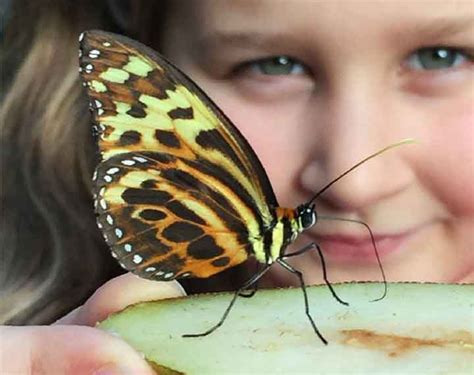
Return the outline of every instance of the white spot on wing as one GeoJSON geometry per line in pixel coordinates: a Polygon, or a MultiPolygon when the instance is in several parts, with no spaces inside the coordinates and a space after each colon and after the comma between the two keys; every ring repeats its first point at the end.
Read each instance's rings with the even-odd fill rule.
{"type": "Polygon", "coordinates": [[[121,163],[128,166],[131,166],[135,164],[135,161],[133,160],[125,159],[127,160],[122,160],[121,163]]]}
{"type": "Polygon", "coordinates": [[[125,244],[124,246],[124,250],[127,252],[131,252],[132,250],[132,246],[129,244],[125,244]]]}
{"type": "Polygon", "coordinates": [[[136,264],[140,264],[143,260],[143,259],[139,254],[135,254],[133,257],[133,262],[136,264]]]}
{"type": "Polygon", "coordinates": [[[112,215],[107,215],[106,220],[108,224],[109,222],[109,225],[113,225],[114,222],[112,217],[110,216],[112,215]]]}
{"type": "Polygon", "coordinates": [[[111,175],[116,173],[120,171],[120,169],[116,167],[113,167],[109,169],[105,172],[108,174],[112,174],[111,175]]]}
{"type": "Polygon", "coordinates": [[[146,163],[148,160],[142,157],[136,156],[134,156],[133,159],[141,163],[146,163]]]}
{"type": "Polygon", "coordinates": [[[113,180],[111,176],[107,175],[105,176],[104,177],[104,181],[109,182],[111,182],[113,180]]]}
{"type": "Polygon", "coordinates": [[[104,43],[103,41],[103,46],[108,47],[112,46],[111,45],[111,43],[106,41],[104,43]]]}
{"type": "Polygon", "coordinates": [[[96,49],[94,49],[89,52],[89,57],[94,59],[95,58],[99,57],[100,55],[100,51],[96,49]]]}
{"type": "Polygon", "coordinates": [[[116,237],[120,239],[120,237],[121,239],[123,235],[123,231],[119,228],[116,228],[115,231],[115,233],[116,237]]]}
{"type": "Polygon", "coordinates": [[[91,64],[87,64],[85,67],[85,72],[87,73],[91,73],[93,70],[93,65],[91,64]]]}
{"type": "Polygon", "coordinates": [[[105,200],[103,199],[101,199],[100,202],[101,203],[99,203],[102,208],[102,209],[106,210],[107,209],[107,205],[105,200]]]}
{"type": "Polygon", "coordinates": [[[84,32],[82,32],[79,36],[78,40],[79,40],[80,43],[82,41],[84,36],[84,32]]]}

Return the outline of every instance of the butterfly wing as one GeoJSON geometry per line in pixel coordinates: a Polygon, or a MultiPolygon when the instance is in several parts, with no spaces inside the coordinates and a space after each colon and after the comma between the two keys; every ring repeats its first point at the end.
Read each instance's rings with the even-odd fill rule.
{"type": "Polygon", "coordinates": [[[250,254],[263,254],[262,233],[275,222],[273,208],[278,205],[266,173],[254,152],[240,132],[209,98],[183,73],[150,48],[124,37],[100,31],[89,31],[81,36],[80,57],[81,74],[89,95],[102,160],[97,167],[94,179],[94,193],[99,226],[114,255],[125,268],[147,278],[165,280],[188,276],[207,277],[245,261],[250,254]]]}

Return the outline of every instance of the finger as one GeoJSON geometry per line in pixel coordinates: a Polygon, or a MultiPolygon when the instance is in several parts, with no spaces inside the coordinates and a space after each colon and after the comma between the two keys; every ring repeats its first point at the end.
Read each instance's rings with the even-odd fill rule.
{"type": "Polygon", "coordinates": [[[106,333],[92,327],[76,326],[35,326],[31,327],[0,327],[0,340],[9,344],[0,346],[1,361],[0,366],[0,373],[15,374],[136,374],[150,375],[154,373],[140,355],[133,350],[123,341],[106,333]]]}
{"type": "Polygon", "coordinates": [[[130,273],[128,273],[111,280],[98,289],[85,304],[56,322],[55,324],[70,324],[94,326],[114,312],[119,311],[132,304],[140,302],[184,296],[186,292],[177,281],[161,282],[142,279],[130,273]]]}

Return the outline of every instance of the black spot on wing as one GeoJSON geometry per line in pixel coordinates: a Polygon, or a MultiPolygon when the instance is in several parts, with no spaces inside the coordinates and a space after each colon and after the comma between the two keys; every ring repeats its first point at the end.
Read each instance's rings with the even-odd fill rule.
{"type": "Polygon", "coordinates": [[[172,83],[168,77],[164,76],[165,73],[157,69],[154,69],[148,73],[147,79],[145,81],[149,83],[154,89],[159,92],[154,95],[154,96],[161,100],[162,99],[168,99],[169,97],[167,92],[173,92],[176,90],[176,86],[172,83]]]}
{"type": "Polygon", "coordinates": [[[150,221],[156,221],[163,220],[167,215],[163,212],[159,210],[153,209],[144,209],[146,210],[142,210],[139,214],[139,216],[145,220],[150,221]]]}
{"type": "Polygon", "coordinates": [[[139,155],[158,162],[163,164],[167,164],[175,161],[176,157],[172,155],[166,153],[154,152],[140,152],[140,154],[139,155]]]}
{"type": "Polygon", "coordinates": [[[126,113],[131,116],[135,118],[145,118],[147,115],[145,108],[146,108],[146,105],[140,102],[134,102],[134,103],[132,106],[126,113]]]}
{"type": "Polygon", "coordinates": [[[159,205],[163,205],[167,203],[172,197],[170,194],[164,191],[154,190],[149,190],[133,188],[127,188],[122,194],[122,198],[126,203],[131,204],[136,204],[159,205]]]}
{"type": "Polygon", "coordinates": [[[189,120],[194,118],[194,114],[193,109],[192,107],[184,108],[180,108],[178,107],[168,112],[169,117],[173,120],[181,119],[184,120],[189,120]]]}
{"type": "Polygon", "coordinates": [[[119,141],[119,145],[122,146],[133,145],[139,143],[141,139],[141,135],[139,132],[131,130],[132,131],[127,131],[123,133],[120,137],[119,141]]]}
{"type": "Polygon", "coordinates": [[[162,232],[163,237],[173,242],[179,243],[180,242],[186,242],[191,241],[201,236],[204,232],[202,228],[193,224],[186,222],[175,222],[164,229],[162,232]]]}
{"type": "Polygon", "coordinates": [[[212,261],[211,264],[216,267],[223,267],[227,266],[230,262],[230,258],[226,256],[225,256],[218,258],[212,261]]]}
{"type": "Polygon", "coordinates": [[[155,137],[162,145],[173,148],[180,148],[181,146],[180,140],[179,140],[173,132],[157,129],[155,132],[155,137]]]}
{"type": "Polygon", "coordinates": [[[168,209],[174,214],[180,218],[184,220],[193,222],[198,224],[205,225],[206,223],[203,219],[191,210],[189,209],[181,203],[179,201],[173,200],[166,205],[167,210],[168,209]]]}
{"type": "Polygon", "coordinates": [[[161,176],[165,179],[177,184],[186,189],[196,189],[200,190],[204,189],[206,193],[209,189],[205,184],[189,173],[178,169],[170,168],[161,172],[161,176]]]}
{"type": "Polygon", "coordinates": [[[140,185],[143,189],[153,189],[157,188],[158,182],[158,181],[151,179],[143,181],[140,185]]]}
{"type": "Polygon", "coordinates": [[[224,249],[217,245],[213,237],[206,235],[194,241],[188,246],[187,250],[187,254],[191,257],[195,259],[210,259],[221,255],[224,253],[224,249]]]}

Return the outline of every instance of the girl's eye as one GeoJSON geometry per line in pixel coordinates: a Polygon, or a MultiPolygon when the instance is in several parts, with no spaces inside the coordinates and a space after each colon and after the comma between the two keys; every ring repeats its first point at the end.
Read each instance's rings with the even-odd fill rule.
{"type": "Polygon", "coordinates": [[[426,47],[418,50],[408,58],[408,66],[416,70],[436,70],[454,68],[464,63],[469,60],[469,57],[459,49],[447,47],[426,47]]]}
{"type": "Polygon", "coordinates": [[[239,70],[246,70],[251,73],[255,74],[272,75],[294,75],[305,74],[307,71],[306,67],[302,64],[291,58],[287,56],[281,55],[245,63],[239,67],[239,70]]]}

